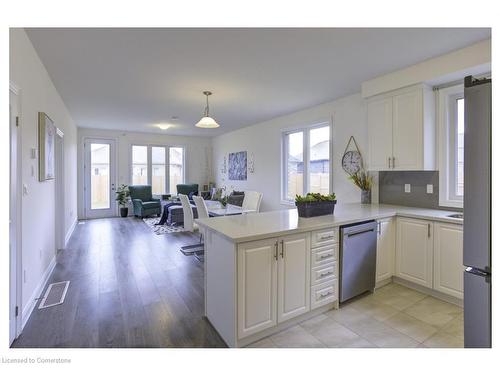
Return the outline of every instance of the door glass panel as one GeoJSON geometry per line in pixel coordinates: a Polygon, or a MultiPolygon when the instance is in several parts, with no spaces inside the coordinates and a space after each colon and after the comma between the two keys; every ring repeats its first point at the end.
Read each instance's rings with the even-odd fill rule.
{"type": "Polygon", "coordinates": [[[132,146],[132,185],[148,185],[148,169],[147,167],[148,163],[147,146],[132,146]]]}
{"type": "Polygon", "coordinates": [[[103,144],[91,143],[91,158],[90,162],[91,168],[91,209],[106,209],[110,208],[110,144],[103,144]]]}
{"type": "Polygon", "coordinates": [[[166,154],[165,147],[152,147],[152,194],[162,194],[166,193],[165,185],[166,175],[165,170],[166,172],[165,158],[166,154]]]}
{"type": "Polygon", "coordinates": [[[304,195],[304,167],[303,158],[304,154],[303,149],[303,132],[297,132],[286,135],[287,151],[287,167],[287,199],[291,200],[295,199],[295,194],[304,195]]]}
{"type": "Polygon", "coordinates": [[[330,127],[328,126],[319,128],[311,129],[309,134],[310,136],[309,153],[310,157],[309,166],[309,192],[325,194],[329,194],[329,187],[330,173],[329,169],[330,161],[330,151],[329,147],[330,143],[330,127]]]}
{"type": "Polygon", "coordinates": [[[176,185],[184,183],[183,179],[184,173],[183,166],[184,160],[184,151],[182,147],[171,147],[169,150],[169,193],[176,193],[177,191],[176,185]]]}

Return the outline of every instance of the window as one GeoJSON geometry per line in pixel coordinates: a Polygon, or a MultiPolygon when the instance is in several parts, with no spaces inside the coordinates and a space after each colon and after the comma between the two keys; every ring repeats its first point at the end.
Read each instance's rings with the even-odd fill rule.
{"type": "Polygon", "coordinates": [[[144,185],[148,183],[148,163],[147,146],[132,146],[132,185],[144,185]]]}
{"type": "Polygon", "coordinates": [[[180,147],[157,146],[147,145],[132,145],[132,184],[147,184],[152,186],[152,193],[156,195],[168,193],[176,193],[176,185],[184,182],[184,148],[180,147]]]}
{"type": "Polygon", "coordinates": [[[325,123],[316,126],[285,132],[283,135],[283,200],[288,202],[293,201],[296,195],[303,195],[309,192],[325,194],[329,194],[331,185],[330,180],[330,125],[325,123]]]}
{"type": "Polygon", "coordinates": [[[152,185],[152,194],[161,194],[166,192],[166,154],[165,147],[152,147],[152,185]]]}
{"type": "Polygon", "coordinates": [[[440,206],[463,207],[464,175],[464,104],[463,85],[457,85],[438,90],[439,108],[439,161],[440,183],[440,206]]]}
{"type": "Polygon", "coordinates": [[[169,185],[170,192],[175,192],[177,184],[183,183],[184,167],[184,152],[183,148],[177,147],[171,147],[169,151],[169,179],[170,187],[169,185]]]}

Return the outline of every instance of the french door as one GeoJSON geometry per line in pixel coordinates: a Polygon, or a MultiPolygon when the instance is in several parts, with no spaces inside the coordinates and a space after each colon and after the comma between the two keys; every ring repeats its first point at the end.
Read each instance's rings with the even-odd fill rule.
{"type": "Polygon", "coordinates": [[[86,218],[92,218],[111,217],[117,214],[115,198],[116,180],[116,165],[115,140],[93,138],[84,140],[84,183],[85,205],[85,214],[86,218]]]}

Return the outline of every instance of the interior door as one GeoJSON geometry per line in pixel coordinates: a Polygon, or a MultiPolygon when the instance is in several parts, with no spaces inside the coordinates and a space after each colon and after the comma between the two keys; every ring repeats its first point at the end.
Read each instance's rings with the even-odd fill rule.
{"type": "Polygon", "coordinates": [[[282,322],[310,311],[310,253],[309,238],[307,234],[299,234],[285,237],[280,241],[278,263],[278,323],[282,322]]]}
{"type": "Polygon", "coordinates": [[[17,139],[18,135],[18,129],[17,125],[18,117],[17,95],[10,91],[10,100],[9,104],[10,120],[10,190],[9,225],[9,273],[10,277],[9,282],[9,346],[14,340],[20,331],[19,327],[19,315],[16,311],[18,296],[18,259],[17,226],[19,216],[17,200],[19,192],[17,167],[18,163],[18,143],[17,139]]]}
{"type": "Polygon", "coordinates": [[[86,139],[84,144],[85,156],[85,162],[84,166],[85,180],[84,188],[85,198],[85,214],[86,218],[92,218],[111,217],[117,214],[115,198],[116,172],[115,141],[107,139],[86,139]]]}

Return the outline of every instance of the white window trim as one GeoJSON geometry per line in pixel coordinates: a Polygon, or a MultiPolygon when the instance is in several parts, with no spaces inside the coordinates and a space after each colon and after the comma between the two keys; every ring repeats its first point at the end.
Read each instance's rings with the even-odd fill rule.
{"type": "Polygon", "coordinates": [[[281,198],[280,202],[281,204],[295,207],[295,203],[293,199],[287,199],[287,189],[288,184],[287,181],[287,143],[285,140],[286,136],[290,134],[302,131],[304,135],[303,138],[303,159],[304,167],[303,171],[304,177],[304,187],[309,187],[309,175],[308,171],[309,165],[309,153],[308,149],[309,141],[309,131],[313,129],[329,126],[330,130],[329,145],[329,191],[331,194],[333,187],[333,174],[332,165],[333,143],[332,141],[333,137],[333,120],[322,120],[313,123],[313,124],[304,126],[289,128],[282,131],[281,138],[281,171],[280,169],[281,177],[281,198]]]}
{"type": "Polygon", "coordinates": [[[455,155],[455,149],[450,147],[456,143],[454,130],[450,129],[450,124],[455,123],[454,102],[458,98],[463,97],[464,88],[463,84],[453,86],[440,89],[437,91],[438,113],[438,158],[439,180],[439,205],[445,207],[463,208],[463,198],[456,197],[452,192],[452,185],[454,181],[454,177],[451,180],[450,175],[454,176],[455,172],[454,162],[456,157],[455,155]]]}
{"type": "MultiPolygon", "coordinates": [[[[165,148],[165,175],[165,186],[168,188],[170,185],[170,148],[182,148],[182,161],[183,165],[182,174],[182,180],[185,184],[186,178],[186,147],[182,145],[171,145],[153,144],[134,142],[130,144],[129,151],[129,183],[132,184],[133,178],[133,155],[132,150],[134,146],[140,146],[147,147],[147,164],[148,176],[147,181],[148,185],[152,185],[152,147],[160,147],[165,148]]],[[[175,194],[175,192],[165,192],[168,194],[175,194]]]]}

